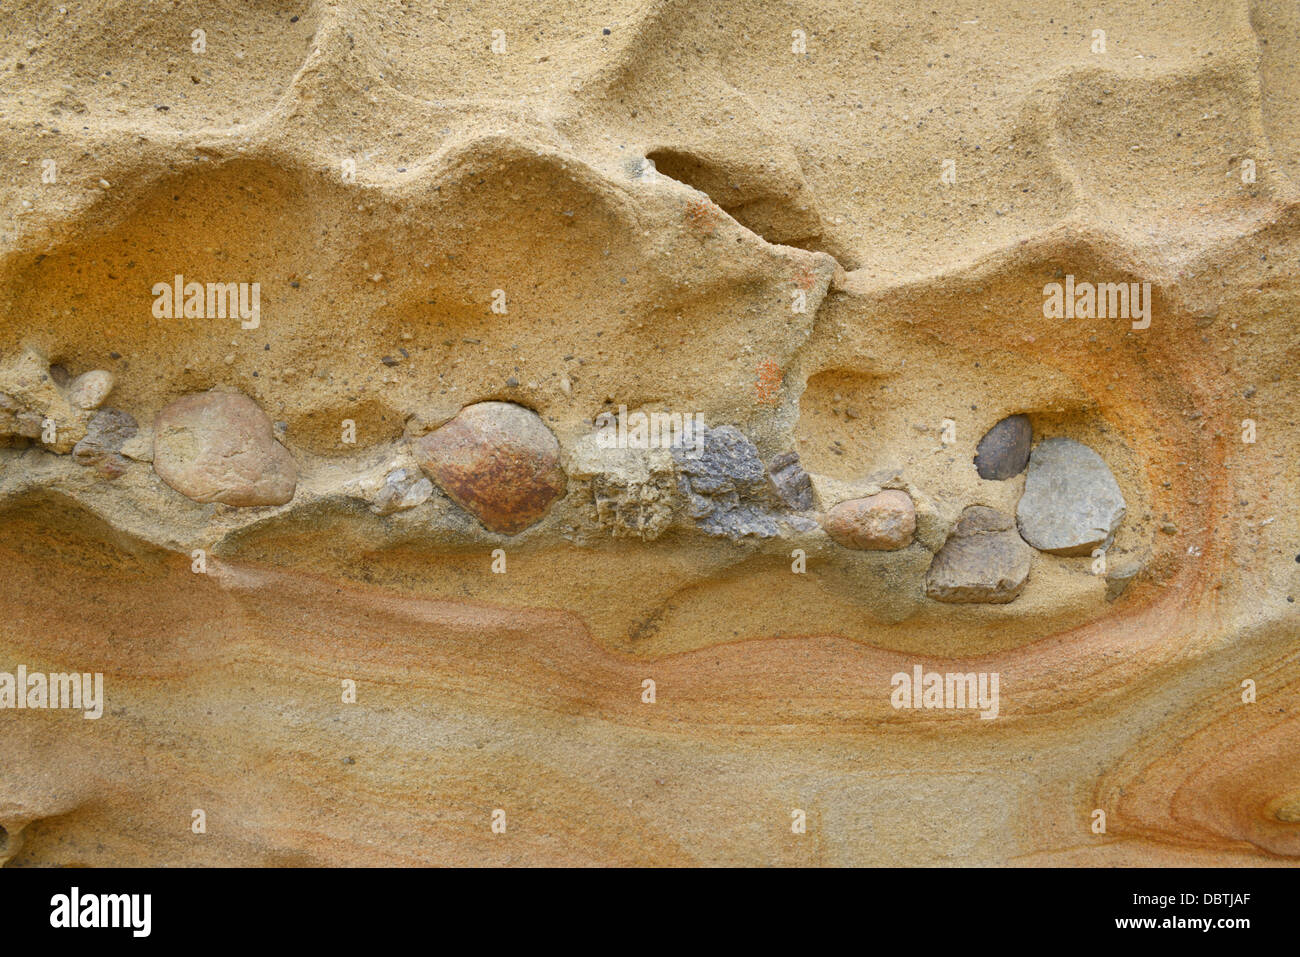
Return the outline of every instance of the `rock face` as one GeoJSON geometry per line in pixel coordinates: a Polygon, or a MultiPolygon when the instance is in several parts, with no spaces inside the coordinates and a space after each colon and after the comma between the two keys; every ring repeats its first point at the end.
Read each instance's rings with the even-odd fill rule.
{"type": "Polygon", "coordinates": [[[127,459],[119,453],[124,444],[138,432],[138,425],[133,417],[127,413],[116,409],[105,409],[96,413],[89,423],[87,435],[76,444],[72,451],[73,458],[78,464],[95,468],[106,478],[113,479],[124,473],[128,464],[127,459]]]}
{"type": "Polygon", "coordinates": [[[705,429],[702,451],[696,453],[689,449],[672,449],[679,475],[679,486],[688,503],[690,513],[701,529],[711,535],[735,539],[749,536],[772,537],[778,534],[777,516],[772,512],[768,476],[755,447],[743,433],[730,425],[705,429]]]}
{"type": "Polygon", "coordinates": [[[1024,540],[1039,550],[1063,556],[1089,555],[1096,547],[1105,547],[1121,524],[1126,510],[1126,504],[1116,481],[1107,465],[1093,449],[1073,440],[1055,437],[1041,442],[1032,452],[1024,491],[1017,508],[1017,523],[1024,540]]]}
{"type": "Polygon", "coordinates": [[[933,560],[926,576],[925,589],[929,598],[948,603],[1007,603],[1013,601],[1025,586],[1029,573],[1032,551],[1021,539],[1011,518],[994,509],[976,505],[965,509],[947,540],[933,560]]]}
{"type": "Polygon", "coordinates": [[[915,507],[909,495],[902,491],[890,489],[868,497],[841,502],[832,508],[822,525],[830,537],[839,544],[849,548],[867,550],[890,550],[902,548],[911,543],[915,532],[915,507]]]}
{"type": "Polygon", "coordinates": [[[208,392],[185,396],[171,403],[158,414],[154,426],[154,470],[170,487],[196,501],[241,506],[281,505],[293,498],[298,476],[292,455],[274,439],[271,421],[252,399],[235,393],[208,392]]]}
{"type": "Polygon", "coordinates": [[[450,498],[477,518],[488,530],[514,535],[539,521],[565,488],[565,476],[559,464],[559,442],[536,413],[513,403],[490,401],[467,406],[441,427],[417,440],[412,447],[418,464],[450,498]]]}
{"type": "Polygon", "coordinates": [[[1025,468],[1029,460],[1032,442],[1032,427],[1027,415],[1013,415],[999,421],[983,437],[978,444],[974,463],[981,478],[991,480],[1005,480],[1020,474],[1025,468]]]}

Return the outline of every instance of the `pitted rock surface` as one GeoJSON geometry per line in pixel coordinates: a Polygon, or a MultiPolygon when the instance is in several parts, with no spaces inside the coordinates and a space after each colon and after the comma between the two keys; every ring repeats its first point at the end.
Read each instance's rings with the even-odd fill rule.
{"type": "Polygon", "coordinates": [[[679,486],[688,503],[689,513],[703,531],[713,536],[737,539],[749,536],[767,538],[779,535],[778,516],[771,508],[773,496],[768,481],[768,474],[753,443],[732,425],[713,428],[704,427],[702,446],[698,452],[693,448],[672,448],[677,465],[679,486]]]}

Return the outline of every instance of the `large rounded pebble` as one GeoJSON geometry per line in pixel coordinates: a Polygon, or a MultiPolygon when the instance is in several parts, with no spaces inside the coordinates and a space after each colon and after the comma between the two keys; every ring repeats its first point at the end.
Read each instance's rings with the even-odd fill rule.
{"type": "Polygon", "coordinates": [[[911,498],[905,492],[890,489],[868,497],[840,502],[829,511],[823,524],[828,535],[839,544],[847,548],[867,550],[890,550],[902,548],[911,543],[916,527],[915,508],[911,498]]]}
{"type": "Polygon", "coordinates": [[[170,487],[196,501],[241,506],[281,505],[292,499],[296,487],[297,471],[292,456],[273,436],[271,421],[252,399],[239,394],[208,392],[185,396],[171,403],[155,418],[153,469],[170,487]]]}
{"type": "Polygon", "coordinates": [[[542,518],[554,500],[565,490],[565,476],[559,464],[560,447],[556,438],[537,414],[514,403],[491,401],[467,406],[444,425],[414,442],[414,454],[421,468],[455,502],[475,516],[489,530],[506,534],[517,534],[542,518]]]}

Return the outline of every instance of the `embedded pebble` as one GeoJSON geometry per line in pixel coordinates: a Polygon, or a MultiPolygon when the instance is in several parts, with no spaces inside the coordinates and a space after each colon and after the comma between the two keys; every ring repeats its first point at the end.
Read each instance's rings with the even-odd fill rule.
{"type": "Polygon", "coordinates": [[[1108,602],[1114,601],[1124,593],[1131,583],[1143,569],[1143,563],[1138,560],[1132,560],[1113,566],[1108,570],[1105,579],[1107,585],[1105,597],[1108,602]]]}
{"type": "Polygon", "coordinates": [[[559,462],[560,446],[555,436],[536,413],[512,402],[488,401],[467,406],[441,427],[413,442],[413,451],[420,467],[452,500],[476,517],[488,530],[513,535],[536,523],[545,515],[554,500],[564,492],[567,483],[559,462]]]}
{"type": "Polygon", "coordinates": [[[101,406],[115,385],[115,378],[111,372],[104,370],[94,370],[85,373],[75,379],[69,387],[69,400],[75,406],[83,410],[94,410],[101,406]]]}
{"type": "Polygon", "coordinates": [[[915,508],[910,496],[903,491],[890,489],[871,496],[840,502],[829,511],[823,524],[828,535],[839,544],[848,548],[863,550],[892,550],[902,548],[911,543],[915,532],[915,508]]]}
{"type": "Polygon", "coordinates": [[[1108,546],[1125,515],[1126,504],[1113,474],[1098,454],[1086,445],[1067,438],[1054,438],[1042,441],[1031,454],[1024,491],[1017,507],[1017,523],[1023,539],[1038,550],[1064,556],[1089,555],[1095,548],[1108,546]]]}
{"type": "Polygon", "coordinates": [[[178,398],[159,413],[154,424],[154,469],[167,485],[195,501],[240,506],[280,505],[290,501],[297,486],[297,469],[291,454],[274,438],[271,421],[252,399],[237,393],[206,392],[178,398]]]}
{"type": "Polygon", "coordinates": [[[1029,418],[1021,413],[1004,418],[989,429],[978,444],[974,462],[980,477],[989,480],[1006,480],[1020,474],[1028,464],[1032,442],[1032,428],[1029,418]]]}

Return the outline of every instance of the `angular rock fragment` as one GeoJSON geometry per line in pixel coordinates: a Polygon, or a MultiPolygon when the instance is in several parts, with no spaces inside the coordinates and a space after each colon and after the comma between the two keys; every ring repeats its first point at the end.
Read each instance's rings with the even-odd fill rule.
{"type": "Polygon", "coordinates": [[[977,505],[965,508],[944,545],[935,556],[926,575],[925,589],[928,597],[946,603],[1009,603],[1019,596],[1027,580],[1033,551],[1021,539],[1011,518],[992,508],[977,505]]]}
{"type": "Polygon", "coordinates": [[[72,454],[74,461],[80,465],[94,468],[107,479],[115,479],[126,471],[129,462],[120,452],[124,444],[138,432],[138,424],[130,414],[116,409],[103,409],[95,414],[89,424],[87,434],[73,447],[72,454]]]}
{"type": "Polygon", "coordinates": [[[771,497],[767,474],[755,446],[738,430],[729,425],[713,428],[705,428],[701,451],[697,453],[691,448],[673,448],[672,453],[677,463],[679,487],[687,500],[690,515],[707,534],[734,539],[750,536],[775,537],[779,532],[776,515],[770,507],[771,497]]]}
{"type": "Polygon", "coordinates": [[[865,550],[890,550],[902,548],[911,543],[916,527],[914,503],[908,494],[899,490],[888,489],[872,496],[840,502],[831,509],[824,520],[823,526],[830,537],[844,547],[865,550]]]}
{"type": "Polygon", "coordinates": [[[797,511],[812,509],[814,501],[810,475],[802,468],[797,451],[789,451],[776,456],[769,465],[768,472],[773,491],[779,501],[787,508],[797,511]]]}
{"type": "Polygon", "coordinates": [[[1144,567],[1141,561],[1135,559],[1111,567],[1106,574],[1106,592],[1105,597],[1108,602],[1112,602],[1122,595],[1144,567]]]}
{"type": "Polygon", "coordinates": [[[979,442],[974,462],[980,477],[989,480],[1005,480],[1020,474],[1025,468],[1029,460],[1032,442],[1032,427],[1028,416],[1019,414],[1004,418],[994,425],[979,442]]]}
{"type": "Polygon", "coordinates": [[[412,443],[417,463],[450,498],[477,518],[488,530],[515,535],[543,518],[553,501],[565,491],[566,479],[559,463],[560,444],[538,414],[514,403],[491,401],[468,405],[447,423],[412,443]]]}
{"type": "Polygon", "coordinates": [[[178,398],[159,413],[154,424],[154,469],[167,485],[197,502],[217,502],[234,506],[281,505],[292,499],[296,487],[297,471],[291,454],[273,437],[272,422],[251,398],[235,393],[207,392],[178,398]]]}
{"type": "Polygon", "coordinates": [[[427,478],[408,469],[399,468],[389,472],[384,481],[375,494],[371,506],[372,511],[380,515],[386,515],[416,507],[429,499],[433,491],[433,483],[427,478]]]}
{"type": "Polygon", "coordinates": [[[679,501],[673,457],[667,448],[601,448],[593,435],[587,435],[575,443],[570,459],[570,476],[590,483],[598,523],[609,529],[615,537],[633,537],[648,541],[656,539],[670,524],[679,501]]]}
{"type": "Polygon", "coordinates": [[[1097,547],[1105,547],[1121,524],[1126,510],[1124,498],[1109,468],[1096,452],[1087,446],[1070,439],[1056,438],[1040,442],[1031,455],[1024,491],[1017,507],[1017,523],[1024,540],[1039,550],[1063,556],[1088,555],[1097,547]]]}

